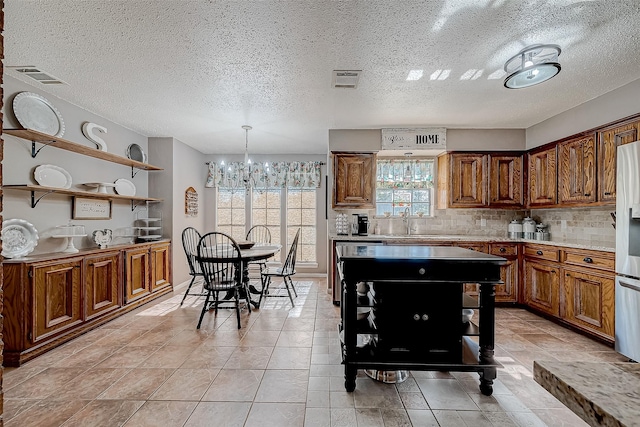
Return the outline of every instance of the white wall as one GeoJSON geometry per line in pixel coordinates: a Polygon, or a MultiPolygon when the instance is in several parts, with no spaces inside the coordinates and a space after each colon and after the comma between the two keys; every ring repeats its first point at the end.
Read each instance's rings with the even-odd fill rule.
{"type": "Polygon", "coordinates": [[[597,127],[640,112],[640,78],[630,83],[537,124],[526,129],[526,148],[531,149],[562,138],[597,127]]]}
{"type": "MultiPolygon", "coordinates": [[[[161,172],[152,172],[140,171],[132,179],[130,167],[113,163],[50,147],[42,148],[36,158],[31,158],[31,142],[4,134],[3,184],[15,184],[36,184],[33,173],[36,166],[46,164],[56,165],[68,171],[72,177],[72,189],[90,191],[91,189],[80,184],[90,182],[107,182],[112,183],[119,178],[124,178],[133,182],[136,187],[136,195],[146,196],[148,192],[148,174],[161,172]]],[[[81,131],[82,124],[87,121],[106,127],[108,132],[101,136],[106,142],[108,151],[126,157],[126,149],[130,143],[137,143],[147,152],[147,138],[143,136],[14,78],[4,75],[4,85],[3,128],[21,128],[13,113],[12,105],[14,96],[19,92],[26,91],[40,94],[50,101],[60,112],[65,125],[65,132],[62,138],[96,149],[95,144],[84,137],[81,131]]],[[[4,219],[20,218],[31,222],[39,232],[40,238],[34,254],[56,252],[64,250],[64,239],[47,237],[55,226],[67,224],[71,220],[72,210],[72,196],[52,194],[42,198],[35,208],[30,208],[30,193],[25,191],[4,190],[4,219]]],[[[96,246],[91,236],[94,230],[107,228],[113,230],[133,226],[134,216],[130,201],[112,201],[112,220],[73,220],[73,224],[84,225],[88,236],[74,239],[75,247],[82,248],[96,246]]],[[[122,243],[127,241],[114,240],[114,243],[122,243]]],[[[110,187],[109,192],[115,191],[110,187]]],[[[38,148],[43,146],[37,143],[38,148]]]]}

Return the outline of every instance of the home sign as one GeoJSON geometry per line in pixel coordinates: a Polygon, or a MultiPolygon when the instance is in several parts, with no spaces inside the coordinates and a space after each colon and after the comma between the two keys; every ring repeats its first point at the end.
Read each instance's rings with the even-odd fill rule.
{"type": "Polygon", "coordinates": [[[387,128],[382,130],[382,148],[385,149],[446,149],[446,128],[419,128],[415,129],[407,128],[387,128]]]}

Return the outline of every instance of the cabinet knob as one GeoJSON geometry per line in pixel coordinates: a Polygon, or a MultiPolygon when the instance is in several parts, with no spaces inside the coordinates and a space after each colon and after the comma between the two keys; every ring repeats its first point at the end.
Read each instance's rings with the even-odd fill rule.
{"type": "Polygon", "coordinates": [[[585,193],[585,196],[588,197],[590,196],[590,193],[585,193]]]}
{"type": "Polygon", "coordinates": [[[418,272],[420,275],[424,275],[426,272],[427,271],[423,268],[420,268],[418,271],[418,272]]]}
{"type": "Polygon", "coordinates": [[[589,263],[593,263],[593,262],[592,258],[588,257],[585,257],[583,260],[584,262],[589,263]]]}
{"type": "Polygon", "coordinates": [[[422,316],[422,320],[425,321],[426,321],[430,318],[429,317],[427,314],[423,314],[422,316]]]}
{"type": "Polygon", "coordinates": [[[506,248],[502,247],[498,250],[502,253],[506,252],[506,248]]]}
{"type": "Polygon", "coordinates": [[[419,321],[421,317],[420,316],[420,315],[416,313],[416,314],[413,315],[413,319],[416,321],[419,321]]]}
{"type": "Polygon", "coordinates": [[[538,255],[543,255],[543,251],[538,250],[536,253],[538,255]]]}
{"type": "Polygon", "coordinates": [[[604,195],[610,195],[613,193],[609,192],[604,192],[604,195]]]}

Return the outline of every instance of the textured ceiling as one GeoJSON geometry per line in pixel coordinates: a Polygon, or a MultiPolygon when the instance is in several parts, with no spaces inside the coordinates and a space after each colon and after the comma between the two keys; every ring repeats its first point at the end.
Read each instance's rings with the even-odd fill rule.
{"type": "Polygon", "coordinates": [[[579,1],[501,0],[361,1],[221,1],[129,0],[125,1],[39,0],[5,0],[5,66],[34,65],[69,83],[65,86],[41,86],[46,91],[147,136],[172,136],[205,153],[240,153],[244,151],[244,123],[254,127],[249,136],[249,151],[255,153],[327,153],[328,129],[410,126],[439,126],[462,128],[525,128],[639,78],[638,53],[640,49],[640,0],[579,1]],[[503,63],[525,46],[536,43],[560,44],[562,72],[552,80],[527,89],[508,90],[503,87],[503,63]],[[332,89],[331,76],[333,69],[363,69],[358,89],[332,89]],[[423,78],[413,81],[406,80],[410,70],[423,70],[423,78]]]}

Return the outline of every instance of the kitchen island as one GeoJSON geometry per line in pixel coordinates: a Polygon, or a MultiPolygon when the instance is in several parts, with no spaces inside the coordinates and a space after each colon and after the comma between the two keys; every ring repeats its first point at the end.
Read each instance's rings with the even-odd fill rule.
{"type": "Polygon", "coordinates": [[[338,251],[338,263],[343,295],[341,333],[343,337],[343,362],[345,366],[345,387],[347,391],[355,390],[355,379],[358,369],[468,371],[480,373],[480,389],[483,394],[490,395],[498,364],[494,359],[494,319],[495,285],[501,283],[500,266],[506,262],[504,258],[457,247],[352,245],[340,247],[338,251]],[[466,282],[478,283],[480,287],[479,298],[473,299],[464,294],[464,286],[466,282]],[[471,308],[479,311],[479,322],[473,323],[462,319],[462,310],[471,308]],[[357,292],[358,283],[367,283],[367,293],[357,292]],[[368,308],[370,312],[366,318],[361,318],[368,308]]]}

